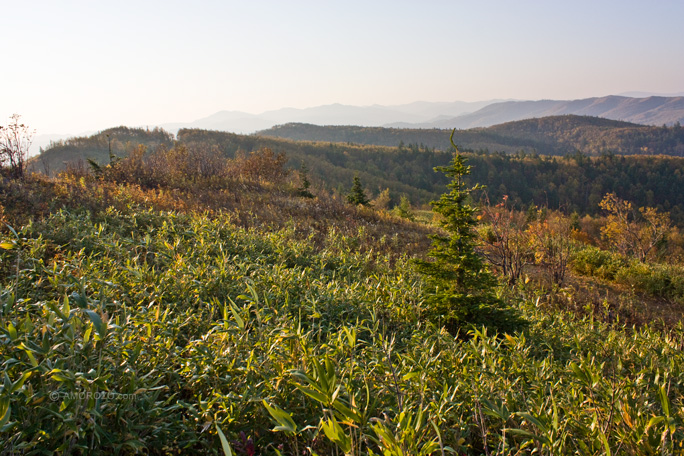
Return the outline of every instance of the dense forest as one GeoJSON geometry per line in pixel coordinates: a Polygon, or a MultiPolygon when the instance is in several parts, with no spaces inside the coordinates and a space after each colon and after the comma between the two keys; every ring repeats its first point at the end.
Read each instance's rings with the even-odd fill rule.
{"type": "MultiPolygon", "coordinates": [[[[595,117],[566,115],[510,122],[486,128],[477,128],[457,131],[457,143],[466,149],[515,153],[521,151],[546,155],[567,155],[579,151],[588,155],[611,153],[629,155],[649,155],[658,154],[678,156],[684,156],[684,129],[678,124],[671,127],[659,127],[640,125],[595,117]]],[[[403,144],[419,144],[429,148],[449,150],[448,138],[450,130],[430,129],[404,129],[373,127],[335,126],[321,126],[305,124],[284,124],[258,133],[259,135],[285,138],[302,141],[345,142],[373,145],[396,146],[403,144]]]]}
{"type": "MultiPolygon", "coordinates": [[[[522,153],[514,154],[482,152],[464,152],[469,158],[472,169],[471,180],[486,185],[486,191],[491,200],[500,200],[505,195],[521,207],[537,204],[587,214],[598,214],[598,204],[604,194],[613,192],[639,206],[655,206],[672,213],[673,218],[679,222],[684,221],[684,160],[676,157],[659,156],[655,157],[604,155],[592,157],[579,153],[562,157],[553,157],[522,153]]],[[[188,144],[209,144],[217,146],[230,157],[240,150],[252,151],[262,146],[285,152],[293,161],[293,167],[298,167],[301,162],[306,162],[316,176],[334,188],[344,187],[351,181],[351,173],[358,173],[374,193],[388,187],[397,200],[401,193],[407,194],[415,204],[426,204],[425,196],[432,199],[444,191],[447,181],[432,168],[447,164],[453,154],[415,145],[390,148],[333,143],[324,144],[318,143],[277,141],[257,136],[244,136],[198,130],[180,130],[178,140],[188,144]]]]}

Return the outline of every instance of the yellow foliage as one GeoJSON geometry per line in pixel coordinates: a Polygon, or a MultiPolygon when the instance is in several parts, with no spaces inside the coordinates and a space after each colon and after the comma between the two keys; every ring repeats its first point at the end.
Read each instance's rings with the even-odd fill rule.
{"type": "Polygon", "coordinates": [[[554,283],[561,285],[564,280],[568,265],[575,231],[572,227],[569,218],[559,213],[553,213],[544,217],[542,211],[539,211],[537,219],[529,225],[528,230],[529,238],[534,248],[534,256],[537,263],[545,266],[551,273],[554,283]]]}
{"type": "Polygon", "coordinates": [[[646,261],[649,255],[653,254],[660,243],[666,240],[668,234],[671,230],[671,222],[669,213],[662,213],[652,207],[643,207],[639,209],[638,213],[634,211],[631,203],[621,199],[613,193],[608,193],[598,205],[609,213],[605,226],[601,228],[601,234],[617,251],[625,255],[634,255],[642,262],[646,261]]]}

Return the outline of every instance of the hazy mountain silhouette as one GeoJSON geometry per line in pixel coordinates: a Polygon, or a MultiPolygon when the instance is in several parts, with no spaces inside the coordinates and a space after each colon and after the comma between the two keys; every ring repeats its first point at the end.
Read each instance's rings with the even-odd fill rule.
{"type": "Polygon", "coordinates": [[[684,123],[684,97],[662,97],[652,96],[644,98],[635,98],[620,96],[608,96],[604,97],[568,101],[550,100],[528,101],[510,101],[491,104],[475,112],[433,122],[414,124],[389,125],[416,128],[456,128],[463,129],[481,127],[486,127],[512,121],[561,115],[570,115],[593,116],[648,125],[671,125],[677,122],[684,123]]]}
{"type": "Polygon", "coordinates": [[[166,130],[175,131],[181,128],[195,128],[228,131],[238,133],[249,133],[269,128],[275,125],[292,122],[322,125],[355,125],[378,126],[401,122],[414,123],[427,123],[475,111],[497,100],[475,102],[416,102],[402,105],[384,106],[380,105],[360,106],[333,104],[301,109],[295,108],[285,108],[254,114],[236,111],[221,111],[204,118],[188,123],[172,123],[160,125],[166,130]]]}
{"type": "Polygon", "coordinates": [[[316,125],[351,125],[372,127],[417,128],[455,128],[464,129],[490,126],[513,121],[559,115],[575,115],[600,117],[648,125],[671,125],[677,122],[684,123],[684,96],[671,97],[653,96],[639,98],[623,96],[608,96],[575,100],[508,101],[494,100],[474,102],[416,102],[407,104],[386,106],[379,105],[359,106],[333,104],[301,109],[295,108],[286,108],[255,114],[237,111],[221,111],[193,122],[165,124],[160,126],[173,132],[181,128],[195,128],[226,131],[237,133],[251,133],[287,123],[304,123],[316,125]]]}

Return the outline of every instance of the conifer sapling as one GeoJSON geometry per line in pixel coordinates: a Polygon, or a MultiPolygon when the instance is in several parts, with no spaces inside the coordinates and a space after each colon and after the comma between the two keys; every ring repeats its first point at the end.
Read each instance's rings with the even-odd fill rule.
{"type": "Polygon", "coordinates": [[[360,204],[365,206],[369,205],[370,202],[367,197],[358,176],[354,176],[353,180],[353,184],[349,194],[347,196],[347,201],[351,204],[358,205],[360,204]]]}
{"type": "Polygon", "coordinates": [[[434,261],[415,260],[416,270],[423,275],[425,280],[425,300],[428,306],[428,318],[444,326],[453,334],[460,328],[485,325],[502,330],[507,330],[518,323],[517,317],[495,296],[494,289],[496,281],[477,251],[477,237],[475,229],[478,222],[475,215],[476,210],[468,201],[470,194],[482,186],[468,187],[464,179],[470,172],[470,168],[454,143],[453,132],[450,139],[455,151],[454,158],[449,166],[435,168],[436,171],[442,172],[453,179],[448,186],[450,192],[443,194],[439,200],[431,203],[433,211],[442,215],[441,225],[446,235],[431,235],[432,246],[428,254],[434,261]]]}

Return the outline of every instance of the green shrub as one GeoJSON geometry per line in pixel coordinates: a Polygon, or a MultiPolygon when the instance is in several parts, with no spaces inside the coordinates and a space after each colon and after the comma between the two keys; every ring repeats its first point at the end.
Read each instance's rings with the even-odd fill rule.
{"type": "Polygon", "coordinates": [[[635,259],[630,260],[619,254],[594,247],[587,247],[573,254],[572,266],[575,272],[608,280],[630,287],[636,291],[649,294],[653,296],[678,301],[684,301],[684,266],[653,263],[642,263],[635,259]]]}
{"type": "Polygon", "coordinates": [[[621,255],[594,247],[587,247],[573,254],[572,261],[572,266],[575,272],[585,275],[597,277],[608,280],[614,280],[621,268],[625,267],[629,263],[621,255]]]}
{"type": "Polygon", "coordinates": [[[646,263],[641,263],[635,260],[630,263],[627,267],[620,269],[616,276],[616,281],[623,284],[633,287],[635,290],[647,293],[651,295],[677,301],[684,301],[684,270],[681,266],[646,263]]]}

